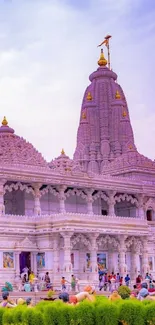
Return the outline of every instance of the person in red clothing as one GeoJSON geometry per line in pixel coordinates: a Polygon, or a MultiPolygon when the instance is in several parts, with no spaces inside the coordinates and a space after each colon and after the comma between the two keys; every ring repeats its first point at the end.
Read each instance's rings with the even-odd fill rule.
{"type": "Polygon", "coordinates": [[[120,277],[120,282],[119,280],[120,286],[123,284],[123,277],[120,277]]]}

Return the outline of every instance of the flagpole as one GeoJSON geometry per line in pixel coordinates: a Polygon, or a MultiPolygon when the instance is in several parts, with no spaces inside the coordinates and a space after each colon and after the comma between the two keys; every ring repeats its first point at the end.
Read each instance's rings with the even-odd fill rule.
{"type": "Polygon", "coordinates": [[[111,37],[109,37],[109,35],[106,37],[104,38],[107,39],[107,43],[108,57],[108,67],[110,70],[110,47],[109,42],[111,37]]]}

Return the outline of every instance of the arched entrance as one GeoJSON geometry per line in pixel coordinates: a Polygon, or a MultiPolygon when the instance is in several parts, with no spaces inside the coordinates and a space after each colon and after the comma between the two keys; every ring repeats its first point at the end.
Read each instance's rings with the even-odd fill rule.
{"type": "Polygon", "coordinates": [[[22,273],[24,268],[27,267],[29,270],[30,272],[31,268],[31,253],[26,251],[26,252],[24,251],[20,253],[20,273],[22,273]]]}

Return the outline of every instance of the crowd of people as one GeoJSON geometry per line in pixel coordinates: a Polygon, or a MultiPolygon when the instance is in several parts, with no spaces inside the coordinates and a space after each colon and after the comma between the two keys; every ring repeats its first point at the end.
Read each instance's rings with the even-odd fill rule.
{"type": "MultiPolygon", "coordinates": [[[[119,273],[115,274],[113,273],[109,274],[105,273],[99,275],[99,291],[110,291],[111,293],[108,299],[111,301],[122,299],[118,292],[119,287],[123,285],[130,287],[131,291],[130,299],[135,299],[142,300],[144,299],[155,300],[155,281],[151,274],[147,273],[143,279],[141,275],[136,276],[135,282],[132,289],[131,288],[131,282],[129,274],[128,274],[123,278],[119,273]]],[[[78,285],[78,280],[73,273],[69,282],[64,276],[61,279],[61,292],[59,298],[65,303],[73,304],[77,304],[82,301],[86,299],[90,301],[94,301],[95,288],[87,285],[81,293],[78,285]]],[[[26,304],[29,308],[33,306],[33,302],[32,298],[28,298],[25,300],[20,298],[15,302],[10,299],[9,292],[13,290],[13,285],[7,281],[2,289],[2,298],[3,300],[0,304],[1,307],[15,308],[18,305],[26,304]]],[[[22,281],[22,288],[20,291],[30,292],[35,291],[36,277],[33,271],[23,274],[21,281],[22,281]]],[[[49,276],[49,272],[46,272],[41,281],[44,283],[44,289],[47,290],[53,289],[51,281],[49,276]]]]}

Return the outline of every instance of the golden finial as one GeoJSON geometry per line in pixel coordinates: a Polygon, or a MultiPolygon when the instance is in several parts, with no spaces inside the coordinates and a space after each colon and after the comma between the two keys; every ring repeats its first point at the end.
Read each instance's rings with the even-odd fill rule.
{"type": "Polygon", "coordinates": [[[107,61],[104,56],[103,49],[101,49],[100,59],[98,61],[98,65],[101,66],[106,66],[107,65],[107,61]]]}
{"type": "Polygon", "coordinates": [[[61,155],[65,155],[65,152],[63,148],[61,151],[61,155]]]}
{"type": "Polygon", "coordinates": [[[127,112],[124,110],[122,114],[123,117],[126,117],[127,116],[127,112]]]}
{"type": "Polygon", "coordinates": [[[86,119],[86,113],[84,111],[82,114],[82,119],[86,119]]]}
{"type": "Polygon", "coordinates": [[[93,100],[92,99],[92,97],[91,92],[88,92],[86,99],[89,101],[93,100]]]}
{"type": "Polygon", "coordinates": [[[121,99],[121,96],[118,90],[117,89],[115,96],[116,99],[121,99]]]}
{"type": "Polygon", "coordinates": [[[4,117],[2,123],[3,126],[7,126],[8,124],[8,122],[5,116],[4,117]]]}

